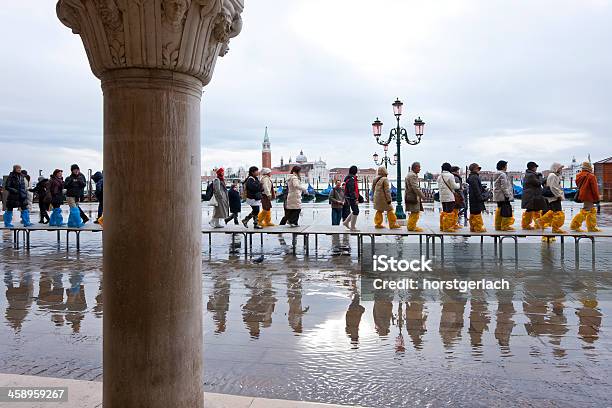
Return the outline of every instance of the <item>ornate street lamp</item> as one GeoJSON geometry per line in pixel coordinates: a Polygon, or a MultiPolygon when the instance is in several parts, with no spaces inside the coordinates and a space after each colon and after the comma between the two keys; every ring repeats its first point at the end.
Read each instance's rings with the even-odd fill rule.
{"type": "MultiPolygon", "coordinates": [[[[415,132],[415,138],[408,137],[408,133],[400,124],[400,119],[403,109],[403,104],[398,98],[392,105],[394,114],[396,118],[396,127],[390,130],[389,137],[385,140],[381,140],[382,130],[383,123],[377,118],[372,124],[373,134],[378,144],[385,147],[385,158],[387,158],[386,153],[387,146],[395,139],[397,152],[393,157],[397,165],[397,197],[396,214],[398,219],[405,219],[406,217],[403,209],[401,192],[402,187],[401,168],[401,156],[400,152],[402,139],[409,145],[415,145],[419,144],[424,133],[425,122],[423,122],[419,116],[414,122],[415,132]]],[[[379,160],[377,155],[374,156],[375,161],[379,160]]]]}
{"type": "Polygon", "coordinates": [[[388,145],[383,145],[384,151],[384,157],[379,162],[379,155],[375,152],[373,156],[374,162],[377,166],[385,165],[385,168],[388,168],[388,165],[396,165],[397,161],[397,153],[394,154],[393,159],[387,156],[388,149],[388,145]]]}

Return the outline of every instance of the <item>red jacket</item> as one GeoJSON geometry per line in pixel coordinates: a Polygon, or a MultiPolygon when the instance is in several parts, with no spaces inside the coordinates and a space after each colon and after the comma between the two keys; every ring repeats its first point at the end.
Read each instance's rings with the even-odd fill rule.
{"type": "Polygon", "coordinates": [[[579,188],[578,199],[583,202],[596,202],[600,201],[600,197],[597,180],[596,176],[592,173],[587,171],[582,170],[576,177],[576,183],[579,188]]]}

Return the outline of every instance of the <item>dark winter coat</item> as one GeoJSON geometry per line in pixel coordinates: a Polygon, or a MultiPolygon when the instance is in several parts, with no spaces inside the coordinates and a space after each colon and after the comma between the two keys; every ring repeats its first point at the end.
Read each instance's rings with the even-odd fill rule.
{"type": "Polygon", "coordinates": [[[64,182],[64,188],[67,190],[66,195],[68,197],[80,198],[84,196],[84,189],[86,185],[86,181],[85,176],[81,173],[77,174],[79,175],[70,174],[64,182]]]}
{"type": "Polygon", "coordinates": [[[536,173],[535,171],[527,169],[525,173],[523,181],[523,188],[522,201],[521,205],[522,209],[536,211],[545,210],[547,207],[545,198],[543,196],[543,179],[541,173],[536,173]]]}
{"type": "Polygon", "coordinates": [[[241,211],[241,199],[240,194],[238,190],[231,187],[228,191],[228,195],[230,211],[232,213],[240,213],[241,211]]]}
{"type": "Polygon", "coordinates": [[[11,172],[8,177],[6,183],[5,188],[8,192],[7,203],[9,203],[16,207],[21,206],[21,204],[27,201],[27,191],[26,184],[24,176],[20,173],[11,172]]]}
{"type": "Polygon", "coordinates": [[[483,188],[481,179],[478,173],[470,173],[467,179],[467,182],[469,186],[469,208],[471,212],[481,212],[485,210],[485,199],[484,195],[485,189],[483,188]]]}
{"type": "Polygon", "coordinates": [[[358,183],[357,177],[353,175],[347,175],[344,180],[345,184],[345,199],[350,202],[354,202],[359,200],[359,196],[358,183]]]}
{"type": "Polygon", "coordinates": [[[52,200],[52,205],[61,205],[63,202],[63,196],[64,182],[62,178],[55,177],[51,176],[49,183],[49,191],[51,192],[52,200]]]}
{"type": "Polygon", "coordinates": [[[44,202],[46,196],[49,190],[49,187],[50,183],[48,179],[42,179],[37,183],[35,189],[34,187],[33,192],[37,195],[39,202],[44,202]]]}
{"type": "Polygon", "coordinates": [[[251,199],[259,201],[262,197],[263,187],[257,177],[249,176],[245,182],[246,194],[247,199],[251,199]]]}
{"type": "Polygon", "coordinates": [[[98,171],[92,177],[92,179],[95,183],[95,195],[98,201],[102,201],[103,199],[103,175],[102,173],[98,171]]]}

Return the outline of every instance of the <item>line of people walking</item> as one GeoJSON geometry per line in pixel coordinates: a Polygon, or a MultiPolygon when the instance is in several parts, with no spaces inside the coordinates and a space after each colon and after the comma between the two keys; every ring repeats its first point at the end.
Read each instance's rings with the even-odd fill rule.
{"type": "MultiPolygon", "coordinates": [[[[62,169],[55,169],[49,178],[39,177],[36,186],[32,187],[29,174],[19,165],[14,165],[3,188],[6,192],[3,201],[5,209],[3,216],[4,220],[4,227],[14,228],[13,220],[14,216],[13,212],[16,208],[21,211],[21,225],[28,227],[33,225],[30,216],[35,192],[37,196],[40,216],[39,223],[59,227],[67,225],[72,228],[79,228],[89,221],[89,217],[84,213],[78,204],[84,200],[84,192],[87,182],[78,165],[73,163],[69,176],[64,179],[62,169]],[[69,207],[69,216],[66,225],[63,218],[61,207],[64,203],[64,198],[69,207]]],[[[103,220],[103,176],[101,172],[96,172],[91,178],[96,184],[95,194],[98,201],[98,216],[95,222],[101,224],[103,220]]]]}

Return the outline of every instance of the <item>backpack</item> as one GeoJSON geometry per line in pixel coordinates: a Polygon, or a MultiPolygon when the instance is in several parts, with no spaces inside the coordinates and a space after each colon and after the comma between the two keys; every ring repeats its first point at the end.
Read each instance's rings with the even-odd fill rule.
{"type": "Polygon", "coordinates": [[[213,184],[211,181],[207,186],[206,191],[203,198],[203,201],[208,201],[212,198],[213,194],[213,184]]]}

